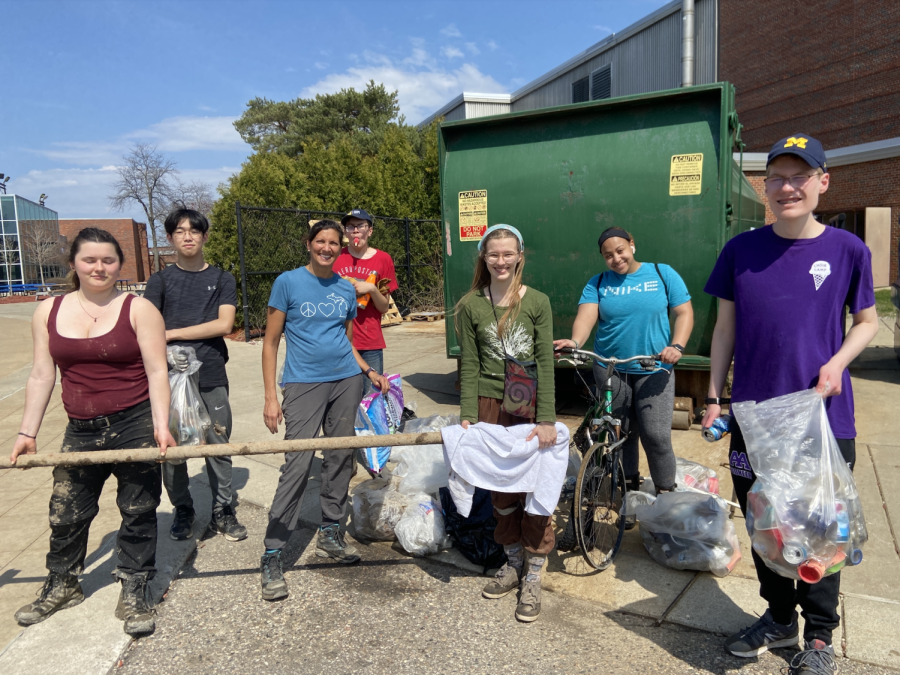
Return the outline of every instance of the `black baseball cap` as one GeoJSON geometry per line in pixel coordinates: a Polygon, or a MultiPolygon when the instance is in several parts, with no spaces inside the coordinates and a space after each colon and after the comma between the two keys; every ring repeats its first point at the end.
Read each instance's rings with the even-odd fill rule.
{"type": "Polygon", "coordinates": [[[373,220],[369,213],[363,209],[353,209],[346,214],[346,215],[342,217],[341,224],[343,227],[349,219],[354,218],[361,219],[367,221],[370,225],[373,225],[373,220]]]}
{"type": "Polygon", "coordinates": [[[827,172],[827,166],[825,153],[821,143],[807,134],[796,134],[781,140],[774,144],[767,157],[766,168],[778,156],[789,154],[798,156],[813,168],[820,168],[827,172]]]}

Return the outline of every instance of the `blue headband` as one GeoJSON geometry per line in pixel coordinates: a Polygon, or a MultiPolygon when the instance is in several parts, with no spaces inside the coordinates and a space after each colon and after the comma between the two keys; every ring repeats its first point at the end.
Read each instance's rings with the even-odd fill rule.
{"type": "Polygon", "coordinates": [[[498,224],[488,228],[485,232],[478,244],[478,250],[481,251],[484,242],[488,235],[495,231],[503,229],[508,231],[515,235],[518,240],[520,246],[520,250],[524,251],[524,243],[523,238],[519,231],[513,226],[505,224],[498,224]]]}

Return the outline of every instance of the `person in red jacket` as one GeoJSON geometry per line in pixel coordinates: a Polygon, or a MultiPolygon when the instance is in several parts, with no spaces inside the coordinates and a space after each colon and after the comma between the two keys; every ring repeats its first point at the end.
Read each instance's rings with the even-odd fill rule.
{"type": "Polygon", "coordinates": [[[355,287],[358,303],[358,310],[353,326],[353,345],[368,364],[379,374],[384,374],[383,352],[385,345],[381,324],[382,315],[388,311],[391,294],[398,289],[394,264],[390,255],[369,245],[369,240],[373,232],[373,219],[364,209],[352,209],[340,220],[350,245],[343,248],[333,267],[335,273],[351,282],[355,287]],[[386,292],[380,289],[386,287],[386,292]]]}

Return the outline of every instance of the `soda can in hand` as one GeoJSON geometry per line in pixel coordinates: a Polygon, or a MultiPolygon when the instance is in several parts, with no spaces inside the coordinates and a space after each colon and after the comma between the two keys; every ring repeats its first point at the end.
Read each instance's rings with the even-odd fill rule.
{"type": "Polygon", "coordinates": [[[722,415],[715,420],[711,427],[702,429],[701,433],[706,441],[713,442],[720,440],[729,433],[732,422],[732,415],[722,415]]]}

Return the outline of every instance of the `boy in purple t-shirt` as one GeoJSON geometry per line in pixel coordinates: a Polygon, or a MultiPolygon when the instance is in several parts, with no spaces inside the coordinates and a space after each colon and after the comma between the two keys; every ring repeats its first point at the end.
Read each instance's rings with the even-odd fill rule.
{"type": "MultiPolygon", "coordinates": [[[[736,236],[725,245],[704,290],[719,299],[719,311],[711,348],[711,379],[703,428],[709,427],[721,413],[720,399],[733,356],[735,365],[731,402],[764,400],[813,387],[825,396],[829,420],[841,451],[852,470],[855,459],[855,433],[853,402],[848,366],[878,332],[869,249],[853,234],[818,223],[813,217],[819,198],[828,188],[830,179],[821,143],[803,133],[776,142],[767,158],[766,195],[777,222],[736,236]],[[844,304],[848,305],[854,323],[844,339],[842,321],[844,304]]],[[[805,621],[803,651],[791,660],[791,674],[829,672],[835,666],[831,632],[840,624],[837,612],[840,578],[838,572],[813,585],[778,576],[752,551],[762,596],[770,606],[760,620],[727,640],[726,650],[739,657],[754,657],[771,648],[799,645],[796,605],[801,607],[805,621]]],[[[730,467],[741,510],[746,512],[746,496],[755,479],[740,429],[734,423],[731,436],[730,467]]]]}

